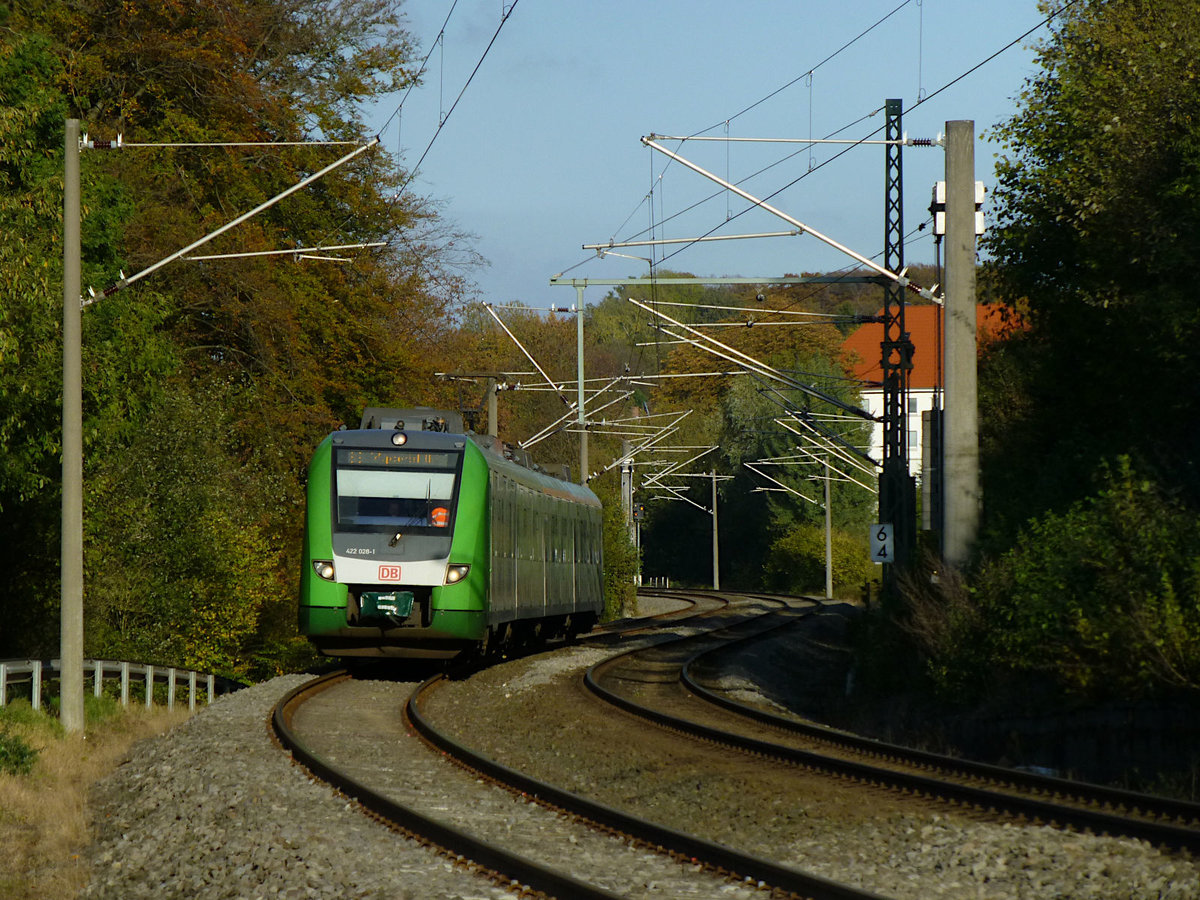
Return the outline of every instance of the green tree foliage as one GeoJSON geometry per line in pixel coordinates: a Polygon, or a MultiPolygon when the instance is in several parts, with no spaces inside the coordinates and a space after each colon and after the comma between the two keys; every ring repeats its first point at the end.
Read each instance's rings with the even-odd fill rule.
{"type": "MultiPolygon", "coordinates": [[[[807,522],[794,525],[772,542],[765,563],[766,584],[770,589],[786,593],[822,593],[824,588],[826,552],[824,524],[807,522]]],[[[833,585],[835,597],[857,597],[865,583],[877,576],[861,536],[836,528],[832,534],[833,585]]]]}
{"type": "Polygon", "coordinates": [[[997,685],[986,673],[1001,673],[1009,683],[1032,679],[1063,692],[1085,697],[1135,696],[1166,689],[1200,689],[1200,570],[1191,547],[1191,537],[1200,522],[1195,514],[1179,506],[1123,459],[1113,468],[1104,470],[1097,492],[1060,513],[1051,513],[1029,524],[1011,550],[987,564],[980,576],[972,604],[952,598],[945,603],[934,626],[928,608],[921,628],[935,681],[952,696],[968,697],[997,685]]]}
{"type": "MultiPolygon", "coordinates": [[[[56,88],[64,69],[48,36],[21,28],[10,13],[0,7],[0,224],[6,237],[0,244],[0,277],[6,286],[5,302],[0,307],[0,507],[0,560],[14,585],[0,638],[0,655],[49,652],[56,643],[58,624],[56,619],[59,503],[62,270],[62,175],[63,121],[70,107],[56,88]]],[[[121,215],[129,209],[119,185],[92,171],[83,174],[89,224],[82,237],[87,256],[86,276],[120,264],[115,240],[121,215]]],[[[133,378],[101,387],[89,379],[89,402],[101,394],[114,419],[103,425],[92,416],[84,439],[90,441],[99,430],[119,427],[116,420],[129,423],[128,408],[136,404],[137,390],[127,391],[133,378]]],[[[89,342],[83,369],[90,376],[104,370],[109,350],[89,342]]],[[[136,342],[146,331],[135,324],[128,349],[117,353],[137,366],[145,348],[136,342]]],[[[101,378],[121,377],[105,370],[101,378]]]]}
{"type": "Polygon", "coordinates": [[[220,435],[239,405],[226,384],[184,384],[179,375],[166,382],[167,390],[133,436],[104,454],[89,471],[88,563],[89,585],[86,631],[89,646],[121,658],[172,661],[184,666],[231,675],[251,674],[250,655],[261,618],[293,590],[292,578],[280,579],[285,556],[271,534],[271,498],[263,496],[263,473],[250,470],[231,472],[220,435]]]}
{"type": "MultiPolygon", "coordinates": [[[[384,250],[358,253],[348,266],[280,257],[175,263],[88,308],[84,316],[87,651],[193,665],[246,675],[270,674],[295,663],[295,590],[305,463],[315,440],[371,403],[430,403],[431,375],[450,336],[471,253],[461,253],[431,205],[401,188],[406,175],[377,147],[212,243],[203,252],[261,251],[328,243],[384,241],[384,250]]],[[[95,139],[123,135],[126,143],[362,139],[361,103],[410,81],[412,48],[395,0],[151,0],[147,2],[33,0],[0,8],[0,223],[6,228],[0,271],[13,292],[0,314],[0,499],[3,558],[16,586],[4,600],[0,655],[49,652],[57,641],[57,555],[63,119],[77,116],[95,139]]],[[[114,152],[85,151],[82,161],[83,282],[102,289],[185,246],[348,152],[350,148],[127,148],[114,152]]]]}
{"type": "Polygon", "coordinates": [[[636,579],[640,566],[637,551],[627,529],[619,494],[619,477],[608,476],[594,482],[592,486],[604,504],[603,530],[604,534],[604,586],[605,608],[603,616],[606,620],[637,613],[636,579]]]}
{"type": "Polygon", "coordinates": [[[1053,689],[1091,697],[1197,687],[1200,605],[1193,549],[1187,544],[1199,511],[1200,395],[1187,381],[1200,364],[1200,307],[1195,303],[1192,273],[1200,259],[1200,22],[1189,0],[1108,0],[1071,4],[1053,22],[1053,32],[1038,46],[1039,73],[1026,82],[1017,114],[994,131],[1007,147],[998,164],[995,225],[986,240],[997,290],[1022,309],[1031,330],[985,357],[980,382],[987,557],[967,588],[937,604],[916,603],[913,627],[943,688],[966,696],[1001,677],[1040,678],[1053,689]]]}
{"type": "MultiPolygon", "coordinates": [[[[995,130],[1007,149],[999,163],[995,225],[986,241],[1002,291],[1024,302],[1033,330],[1004,354],[998,372],[985,370],[1001,425],[987,436],[989,456],[984,495],[1008,499],[1030,514],[1077,500],[1097,462],[1126,452],[1162,472],[1200,505],[1200,476],[1194,465],[1200,446],[1194,423],[1200,411],[1200,393],[1176,387],[1200,362],[1200,306],[1196,305],[1193,273],[1200,258],[1200,24],[1189,0],[1116,0],[1074,4],[1055,20],[1054,30],[1038,49],[1041,72],[1027,82],[1018,114],[995,130]]],[[[1013,508],[996,527],[1009,537],[1021,521],[1013,508]]]]}

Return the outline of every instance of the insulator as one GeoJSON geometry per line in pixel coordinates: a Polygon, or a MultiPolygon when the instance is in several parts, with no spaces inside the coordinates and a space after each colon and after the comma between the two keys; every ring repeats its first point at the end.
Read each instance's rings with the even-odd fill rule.
{"type": "Polygon", "coordinates": [[[927,138],[914,138],[909,141],[910,145],[914,146],[929,147],[934,146],[934,142],[933,139],[927,138]]]}

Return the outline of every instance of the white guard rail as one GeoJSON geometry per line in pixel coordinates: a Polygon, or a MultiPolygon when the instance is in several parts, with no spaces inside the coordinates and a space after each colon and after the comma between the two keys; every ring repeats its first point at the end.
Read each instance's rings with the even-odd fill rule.
{"type": "MultiPolygon", "coordinates": [[[[119,678],[121,704],[129,706],[131,682],[135,679],[145,686],[146,707],[153,705],[154,686],[156,682],[166,685],[167,708],[174,708],[177,690],[186,682],[188,690],[189,710],[195,710],[198,686],[202,683],[206,693],[206,702],[211,703],[215,695],[216,679],[213,674],[164,666],[105,660],[84,660],[85,677],[90,672],[93,682],[93,692],[96,697],[102,696],[103,683],[106,678],[119,678]]],[[[60,667],[60,660],[31,660],[9,659],[0,661],[0,708],[7,704],[10,685],[29,684],[29,696],[34,709],[40,709],[43,677],[47,670],[51,673],[48,677],[54,679],[60,667]]]]}

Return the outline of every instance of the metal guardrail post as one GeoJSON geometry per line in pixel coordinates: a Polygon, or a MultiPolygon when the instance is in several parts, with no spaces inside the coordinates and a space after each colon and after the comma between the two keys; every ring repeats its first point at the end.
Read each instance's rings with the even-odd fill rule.
{"type": "MultiPolygon", "coordinates": [[[[100,699],[104,694],[104,678],[119,675],[121,684],[121,704],[128,708],[133,676],[145,677],[145,704],[148,709],[154,705],[154,688],[156,679],[165,681],[167,695],[166,708],[174,710],[182,672],[187,674],[189,712],[195,712],[199,682],[202,673],[191,670],[122,661],[84,660],[85,673],[82,683],[86,688],[86,667],[91,666],[94,696],[100,699]]],[[[40,660],[0,660],[0,708],[8,704],[10,682],[15,680],[23,684],[28,675],[31,691],[31,705],[36,710],[41,710],[43,681],[45,677],[61,679],[61,661],[56,658],[47,663],[40,660]],[[44,671],[48,664],[51,671],[48,677],[44,671]]],[[[211,704],[216,696],[216,679],[213,673],[203,673],[207,695],[206,702],[211,704]]]]}

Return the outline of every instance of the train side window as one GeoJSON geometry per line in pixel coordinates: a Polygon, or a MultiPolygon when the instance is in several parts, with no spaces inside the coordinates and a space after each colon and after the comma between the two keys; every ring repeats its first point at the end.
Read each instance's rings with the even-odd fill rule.
{"type": "Polygon", "coordinates": [[[553,540],[552,544],[553,559],[556,563],[561,561],[562,532],[561,517],[561,501],[555,500],[554,502],[555,512],[553,518],[553,540]]]}
{"type": "Polygon", "coordinates": [[[505,532],[505,556],[512,559],[515,555],[515,528],[512,520],[514,507],[513,502],[511,481],[505,476],[504,483],[505,506],[503,524],[505,532]]]}
{"type": "Polygon", "coordinates": [[[498,535],[498,556],[502,558],[507,557],[509,552],[510,529],[507,522],[508,512],[507,479],[503,476],[497,476],[497,507],[495,516],[496,528],[498,535]]]}
{"type": "Polygon", "coordinates": [[[506,503],[505,518],[506,540],[506,554],[508,558],[516,558],[516,531],[514,493],[512,481],[506,477],[505,482],[506,503]]]}

